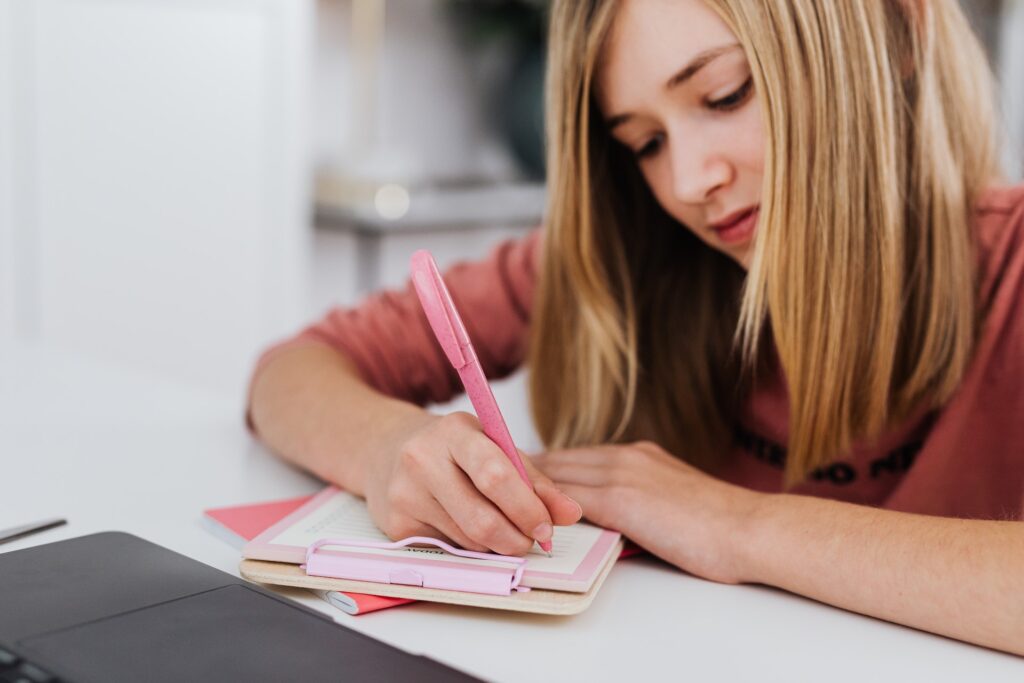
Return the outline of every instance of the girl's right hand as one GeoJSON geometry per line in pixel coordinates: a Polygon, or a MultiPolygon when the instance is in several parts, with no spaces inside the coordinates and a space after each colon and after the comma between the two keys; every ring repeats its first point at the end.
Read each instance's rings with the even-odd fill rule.
{"type": "Polygon", "coordinates": [[[512,555],[524,555],[535,542],[550,541],[554,525],[570,525],[580,520],[583,511],[578,503],[557,489],[553,483],[533,466],[529,457],[520,452],[534,489],[523,482],[514,466],[500,448],[484,433],[476,417],[463,411],[441,416],[425,413],[398,429],[387,451],[370,456],[366,471],[365,494],[371,516],[377,525],[393,540],[419,535],[447,539],[466,549],[512,555]]]}

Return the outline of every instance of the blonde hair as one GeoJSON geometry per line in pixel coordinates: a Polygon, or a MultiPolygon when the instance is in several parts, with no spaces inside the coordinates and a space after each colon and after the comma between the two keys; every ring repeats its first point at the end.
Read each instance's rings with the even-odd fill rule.
{"type": "Polygon", "coordinates": [[[529,352],[531,405],[539,433],[550,448],[649,438],[700,467],[711,468],[731,446],[736,420],[753,383],[776,354],[789,388],[790,418],[786,481],[792,485],[896,421],[942,405],[956,389],[971,358],[977,323],[969,209],[983,186],[997,178],[993,84],[983,52],[954,0],[705,0],[731,28],[746,51],[765,124],[766,156],[759,228],[748,273],[701,242],[660,209],[628,153],[609,136],[593,96],[594,78],[619,0],[555,0],[550,28],[547,115],[549,198],[544,249],[529,352]]]}

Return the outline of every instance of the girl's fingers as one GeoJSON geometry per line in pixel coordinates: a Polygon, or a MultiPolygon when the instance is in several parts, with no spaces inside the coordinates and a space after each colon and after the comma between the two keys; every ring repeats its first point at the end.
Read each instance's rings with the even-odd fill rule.
{"type": "Polygon", "coordinates": [[[543,501],[534,491],[531,485],[523,481],[512,462],[488,437],[480,433],[476,439],[452,453],[455,462],[469,478],[476,490],[498,510],[524,537],[542,542],[550,540],[552,532],[552,517],[543,501]]]}
{"type": "Polygon", "coordinates": [[[444,508],[436,499],[432,499],[425,513],[425,519],[429,520],[431,525],[440,531],[445,537],[440,540],[446,540],[463,549],[481,552],[488,552],[490,548],[475,542],[466,535],[444,508]]]}
{"type": "Polygon", "coordinates": [[[387,533],[388,537],[394,541],[398,541],[415,536],[419,536],[431,538],[447,542],[458,546],[458,541],[440,529],[434,526],[412,518],[406,518],[400,528],[387,533]]]}
{"type": "Polygon", "coordinates": [[[437,539],[465,549],[483,552],[490,551],[487,547],[475,542],[464,533],[438,500],[434,498],[425,485],[416,497],[416,506],[406,510],[402,515],[399,523],[392,526],[388,536],[394,540],[399,540],[413,536],[423,536],[437,539]]]}
{"type": "Polygon", "coordinates": [[[554,461],[544,461],[540,464],[543,469],[544,474],[559,486],[563,488],[565,484],[577,484],[589,486],[599,486],[606,485],[609,481],[609,467],[590,463],[572,463],[556,460],[554,461]]]}
{"type": "Polygon", "coordinates": [[[565,464],[606,465],[616,456],[616,449],[607,447],[593,448],[571,448],[548,451],[534,456],[534,460],[539,463],[552,464],[556,463],[565,464]]]}
{"type": "Polygon", "coordinates": [[[582,508],[578,502],[557,487],[552,480],[538,469],[530,457],[522,454],[524,464],[533,482],[535,493],[545,505],[551,516],[553,523],[558,526],[566,526],[577,523],[582,518],[582,508]]]}
{"type": "Polygon", "coordinates": [[[587,521],[606,528],[614,529],[618,519],[612,513],[612,506],[609,505],[607,489],[600,487],[593,487],[580,484],[564,484],[566,492],[581,503],[587,521]]]}
{"type": "MultiPolygon", "coordinates": [[[[446,467],[439,467],[426,474],[429,480],[427,484],[434,497],[462,532],[470,541],[500,554],[521,555],[529,551],[534,541],[533,537],[522,533],[499,509],[478,490],[468,476],[453,462],[446,467]]],[[[517,475],[517,482],[520,488],[526,488],[517,475]]]]}

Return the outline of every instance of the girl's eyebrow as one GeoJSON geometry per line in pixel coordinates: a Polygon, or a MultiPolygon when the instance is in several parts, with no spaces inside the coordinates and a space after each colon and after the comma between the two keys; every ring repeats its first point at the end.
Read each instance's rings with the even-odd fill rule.
{"type": "MultiPolygon", "coordinates": [[[[709,48],[697,54],[692,60],[669,79],[664,86],[667,92],[691,79],[706,65],[718,57],[741,47],[738,43],[725,45],[709,48]]],[[[613,130],[626,122],[633,116],[629,112],[610,117],[606,122],[609,131],[613,130]]]]}
{"type": "Polygon", "coordinates": [[[670,90],[692,78],[696,73],[706,65],[718,57],[741,47],[738,43],[731,44],[708,49],[698,54],[685,66],[669,79],[665,85],[665,90],[670,90]]]}

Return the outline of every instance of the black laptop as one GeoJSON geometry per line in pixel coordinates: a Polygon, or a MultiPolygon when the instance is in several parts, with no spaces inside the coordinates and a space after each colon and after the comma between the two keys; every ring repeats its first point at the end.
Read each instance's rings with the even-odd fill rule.
{"type": "Polygon", "coordinates": [[[0,681],[136,682],[231,681],[466,681],[475,679],[422,656],[415,656],[338,625],[325,616],[230,575],[127,533],[107,532],[0,554],[0,681]]]}

